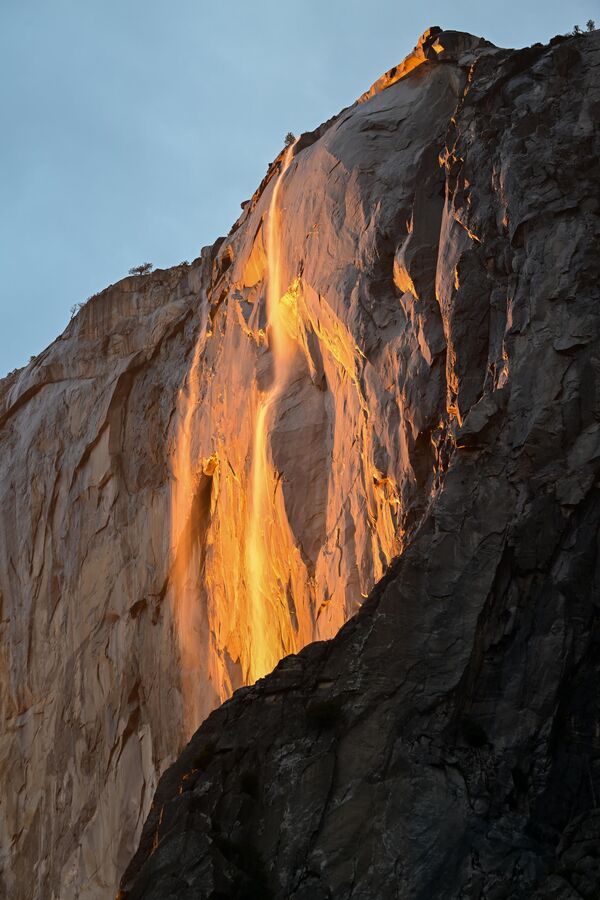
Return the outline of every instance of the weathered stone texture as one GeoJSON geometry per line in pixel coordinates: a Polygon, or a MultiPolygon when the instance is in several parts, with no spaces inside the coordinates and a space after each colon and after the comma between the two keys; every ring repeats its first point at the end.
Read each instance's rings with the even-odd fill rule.
{"type": "MultiPolygon", "coordinates": [[[[121,883],[126,900],[269,897],[299,900],[430,898],[598,898],[600,885],[600,699],[598,690],[600,579],[600,388],[599,187],[600,33],[559,40],[518,51],[499,50],[466,35],[433,34],[441,49],[347,110],[297,156],[284,183],[286,247],[291,272],[301,273],[305,324],[310,321],[325,360],[353,358],[344,378],[360,386],[382,473],[394,472],[405,533],[401,554],[357,613],[332,640],[312,643],[254,686],[243,688],[209,717],[161,780],[138,849],[121,883]],[[343,321],[360,350],[359,358],[329,338],[343,321]]],[[[324,363],[328,396],[338,396],[345,379],[324,363]]],[[[250,241],[249,207],[239,225],[250,241]]]]}
{"type": "MultiPolygon", "coordinates": [[[[444,326],[433,288],[438,236],[444,205],[444,174],[438,163],[448,125],[467,80],[468,63],[427,61],[445,58],[437,33],[430,33],[413,55],[420,65],[401,81],[402,65],[356,104],[311,134],[302,135],[280,186],[278,252],[283,304],[295,347],[287,382],[266,418],[266,511],[262,533],[264,615],[256,621],[246,555],[252,504],[251,475],[261,406],[273,379],[273,356],[264,293],[275,260],[266,258],[266,223],[283,160],[279,156],[230,233],[189,266],[124,280],[90,300],[55,342],[28,366],[0,383],[0,588],[2,603],[0,709],[5,727],[0,747],[0,888],[14,898],[93,898],[110,894],[136,845],[159,777],[209,711],[257,674],[258,644],[268,665],[315,639],[331,637],[356,609],[424,514],[447,435],[444,326]]],[[[464,34],[456,43],[468,59],[491,48],[464,34]]]]}

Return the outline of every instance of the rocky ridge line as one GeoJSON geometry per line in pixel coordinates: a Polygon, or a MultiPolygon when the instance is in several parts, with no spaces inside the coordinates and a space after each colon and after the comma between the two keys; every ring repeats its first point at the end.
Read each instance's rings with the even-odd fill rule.
{"type": "MultiPolygon", "coordinates": [[[[0,747],[0,891],[18,900],[90,899],[111,894],[139,838],[160,775],[211,710],[252,677],[253,641],[248,612],[248,575],[241,563],[247,533],[248,489],[257,412],[274,375],[264,304],[268,272],[264,233],[279,160],[229,233],[190,265],[124,280],[91,298],[52,345],[0,384],[0,592],[1,596],[0,709],[5,730],[0,747]],[[177,632],[182,595],[186,598],[192,652],[184,659],[177,632]],[[198,685],[193,718],[184,713],[185,682],[198,685]],[[173,523],[173,488],[186,483],[180,517],[173,523]]],[[[445,465],[450,415],[446,409],[445,327],[433,289],[445,177],[437,161],[475,53],[489,52],[479,39],[445,33],[459,49],[423,61],[412,73],[302,137],[280,191],[283,301],[297,348],[289,389],[280,395],[268,432],[272,506],[265,516],[270,548],[269,630],[277,645],[273,660],[340,629],[420,522],[445,465]]]]}
{"type": "MultiPolygon", "coordinates": [[[[487,49],[465,64],[464,92],[447,120],[442,150],[443,205],[439,215],[434,193],[416,196],[409,235],[384,234],[393,250],[387,278],[394,281],[408,320],[438,308],[444,330],[437,350],[444,358],[445,424],[431,496],[399,558],[356,616],[331,641],[314,643],[282,661],[272,675],[236,694],[204,722],[174,766],[162,777],[136,854],[122,880],[122,898],[267,897],[319,900],[326,898],[532,898],[597,898],[600,866],[599,615],[600,436],[599,185],[600,36],[596,33],[515,51],[487,49]],[[437,227],[433,270],[429,239],[437,227]]],[[[381,94],[391,107],[440,68],[434,63],[417,67],[381,94]]],[[[423,155],[423,172],[435,172],[436,159],[423,155]]],[[[463,48],[473,38],[450,35],[463,48]]]]}

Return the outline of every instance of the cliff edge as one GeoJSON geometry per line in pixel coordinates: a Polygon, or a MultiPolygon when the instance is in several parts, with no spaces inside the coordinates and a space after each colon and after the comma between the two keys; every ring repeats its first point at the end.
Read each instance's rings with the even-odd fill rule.
{"type": "MultiPolygon", "coordinates": [[[[313,190],[316,155],[324,145],[332,161],[327,173],[346,179],[344,210],[364,210],[363,232],[372,234],[370,316],[391,318],[379,344],[362,347],[367,361],[382,353],[399,365],[389,377],[414,399],[410,410],[437,415],[414,457],[433,473],[398,558],[358,612],[331,641],[313,643],[213,712],[160,782],[139,848],[123,879],[121,898],[232,897],[319,898],[597,898],[600,858],[599,606],[600,442],[599,179],[600,37],[598,33],[515,51],[492,48],[466,35],[444,32],[434,37],[441,48],[347,112],[310,148],[315,156],[289,172],[286,190],[290,220],[304,204],[318,206],[313,190]],[[392,217],[382,218],[402,183],[408,186],[392,217]],[[418,356],[423,369],[406,370],[418,356]]],[[[315,280],[312,257],[294,244],[289,254],[304,261],[303,278],[315,280]]],[[[355,297],[349,278],[345,304],[355,297]]]]}
{"type": "Polygon", "coordinates": [[[97,900],[120,890],[127,898],[503,898],[593,898],[598,882],[600,767],[598,676],[598,520],[600,516],[599,185],[600,36],[597,32],[520,50],[502,50],[473,35],[432,28],[412,52],[352,105],[278,155],[230,232],[188,265],[122,280],[89,300],[52,345],[0,383],[0,851],[0,893],[16,900],[97,900]]]}

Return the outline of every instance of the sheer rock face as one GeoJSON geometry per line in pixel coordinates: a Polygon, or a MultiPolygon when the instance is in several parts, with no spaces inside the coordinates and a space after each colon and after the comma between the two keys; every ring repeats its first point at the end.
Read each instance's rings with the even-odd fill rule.
{"type": "Polygon", "coordinates": [[[148,279],[130,278],[88,302],[61,337],[24,370],[3,383],[0,561],[2,625],[0,693],[3,731],[0,753],[1,792],[0,841],[2,868],[0,895],[22,898],[104,897],[113,888],[119,864],[125,864],[162,764],[176,751],[181,724],[172,696],[177,690],[176,648],[163,602],[169,562],[167,442],[184,363],[185,332],[203,282],[203,262],[187,269],[155,274],[148,279]]]}
{"type": "MultiPolygon", "coordinates": [[[[0,892],[14,898],[98,898],[112,893],[137,844],[159,777],[206,715],[240,686],[312,640],[331,637],[354,612],[422,519],[446,465],[456,414],[447,410],[447,344],[453,325],[435,295],[439,247],[459,260],[475,243],[445,210],[446,174],[438,161],[475,57],[496,51],[478,38],[433,29],[406,62],[385,75],[357,104],[298,141],[285,176],[279,156],[232,230],[191,265],[126,279],[91,299],[57,340],[25,368],[0,382],[0,621],[0,708],[4,725],[0,749],[0,892]],[[283,296],[281,305],[294,350],[287,364],[285,382],[274,398],[272,323],[267,322],[265,294],[276,266],[283,296]],[[259,423],[265,426],[262,525],[252,537],[261,557],[258,595],[248,571],[248,547],[256,501],[253,480],[259,423]],[[278,180],[276,254],[268,254],[267,225],[278,180]]],[[[452,278],[444,289],[452,303],[452,278]]]]}
{"type": "MultiPolygon", "coordinates": [[[[402,553],[367,601],[333,640],[316,642],[282,660],[270,676],[240,691],[210,716],[161,780],[138,849],[123,879],[121,896],[129,898],[256,897],[295,898],[551,898],[597,897],[600,860],[599,546],[600,396],[599,182],[600,34],[514,51],[497,50],[464,35],[432,36],[447,50],[387,80],[387,87],[345,112],[311,142],[304,137],[284,183],[284,243],[288,269],[302,279],[302,321],[319,353],[304,355],[316,391],[325,372],[324,407],[328,423],[343,411],[355,423],[349,397],[363,396],[369,414],[365,428],[380,472],[394,475],[405,533],[402,553]],[[332,340],[330,334],[351,335],[360,351],[332,340]]],[[[258,196],[231,236],[233,275],[241,293],[244,242],[256,244],[258,196]]],[[[356,464],[342,432],[330,465],[333,480],[356,464]]],[[[226,315],[238,315],[234,294],[229,293],[226,315]]]]}

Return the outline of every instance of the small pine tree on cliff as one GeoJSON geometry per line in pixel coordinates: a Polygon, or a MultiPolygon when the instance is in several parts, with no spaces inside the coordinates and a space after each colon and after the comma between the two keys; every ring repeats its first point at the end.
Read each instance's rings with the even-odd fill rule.
{"type": "Polygon", "coordinates": [[[153,267],[152,263],[147,262],[137,266],[135,266],[129,269],[129,275],[144,275],[148,274],[152,271],[153,267]]]}

